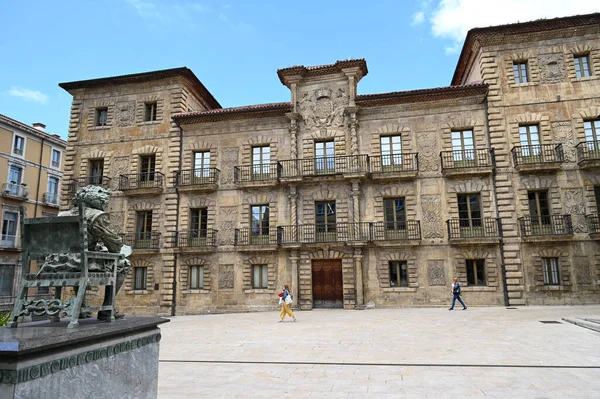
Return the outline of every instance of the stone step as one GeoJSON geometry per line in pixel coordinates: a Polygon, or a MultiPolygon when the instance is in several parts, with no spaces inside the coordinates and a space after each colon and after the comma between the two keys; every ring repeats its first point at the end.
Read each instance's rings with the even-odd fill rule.
{"type": "Polygon", "coordinates": [[[577,326],[579,326],[590,329],[597,332],[600,332],[600,323],[596,322],[587,321],[586,319],[568,318],[562,318],[562,320],[568,322],[577,326]]]}

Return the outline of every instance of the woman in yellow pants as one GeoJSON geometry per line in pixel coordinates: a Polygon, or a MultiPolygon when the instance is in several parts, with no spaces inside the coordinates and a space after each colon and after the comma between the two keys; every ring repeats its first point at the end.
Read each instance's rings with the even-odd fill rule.
{"type": "Polygon", "coordinates": [[[296,320],[295,316],[290,307],[291,302],[290,300],[290,304],[286,303],[286,299],[289,295],[291,300],[291,298],[288,285],[284,285],[283,292],[282,301],[282,305],[280,317],[282,319],[278,322],[283,322],[286,315],[286,314],[290,317],[292,317],[294,322],[296,321],[296,320]]]}

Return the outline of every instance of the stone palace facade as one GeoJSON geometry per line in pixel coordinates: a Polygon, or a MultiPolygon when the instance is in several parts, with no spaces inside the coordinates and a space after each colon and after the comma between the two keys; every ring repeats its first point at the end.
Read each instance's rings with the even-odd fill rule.
{"type": "Polygon", "coordinates": [[[132,272],[118,297],[119,310],[132,314],[175,315],[276,309],[278,291],[285,283],[290,286],[300,310],[324,307],[356,308],[448,305],[451,279],[458,276],[468,305],[599,304],[600,226],[598,215],[600,198],[600,13],[470,30],[450,86],[410,91],[357,95],[358,82],[368,73],[366,60],[348,60],[315,67],[294,66],[276,71],[282,84],[289,88],[291,101],[224,109],[189,69],[181,68],[59,84],[73,96],[61,207],[67,208],[74,190],[83,185],[98,184],[111,188],[114,194],[110,214],[125,241],[134,247],[132,272]]]}

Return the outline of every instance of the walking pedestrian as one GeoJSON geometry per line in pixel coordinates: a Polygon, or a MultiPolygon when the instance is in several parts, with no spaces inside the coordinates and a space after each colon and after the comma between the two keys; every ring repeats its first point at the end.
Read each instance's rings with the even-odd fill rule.
{"type": "Polygon", "coordinates": [[[283,322],[286,315],[292,318],[295,323],[296,321],[295,316],[290,307],[293,301],[292,295],[289,293],[289,289],[288,285],[284,285],[283,291],[280,295],[281,300],[280,300],[282,307],[280,316],[281,320],[278,322],[283,322]]]}
{"type": "Polygon", "coordinates": [[[450,293],[450,294],[454,295],[453,296],[451,307],[447,310],[453,310],[455,305],[456,300],[458,300],[463,306],[463,310],[467,310],[467,307],[463,301],[460,296],[461,294],[461,290],[460,285],[457,278],[453,279],[452,289],[450,293]]]}

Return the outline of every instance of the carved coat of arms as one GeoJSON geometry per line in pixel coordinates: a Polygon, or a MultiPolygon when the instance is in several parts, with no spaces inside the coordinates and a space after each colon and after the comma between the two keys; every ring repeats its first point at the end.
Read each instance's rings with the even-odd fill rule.
{"type": "Polygon", "coordinates": [[[339,127],[344,126],[345,119],[345,115],[344,111],[347,104],[347,95],[344,89],[338,87],[337,91],[327,88],[323,88],[317,90],[312,93],[304,93],[303,97],[299,104],[302,115],[307,129],[318,128],[325,128],[333,126],[339,127]]]}

